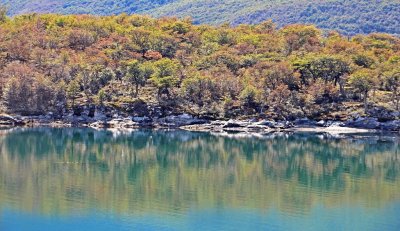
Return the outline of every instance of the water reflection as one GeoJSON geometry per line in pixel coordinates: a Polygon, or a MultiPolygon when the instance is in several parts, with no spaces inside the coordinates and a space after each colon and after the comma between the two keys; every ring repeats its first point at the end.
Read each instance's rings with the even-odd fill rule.
{"type": "Polygon", "coordinates": [[[280,134],[255,138],[218,136],[205,133],[156,131],[115,132],[86,129],[53,129],[37,128],[29,129],[0,130],[0,207],[10,207],[17,210],[46,214],[84,214],[94,210],[124,214],[146,214],[154,212],[181,215],[189,211],[216,208],[256,209],[266,212],[274,209],[293,216],[302,216],[311,212],[315,206],[337,207],[344,205],[355,205],[373,209],[380,208],[400,200],[400,155],[399,137],[333,137],[326,135],[294,134],[280,134]]]}

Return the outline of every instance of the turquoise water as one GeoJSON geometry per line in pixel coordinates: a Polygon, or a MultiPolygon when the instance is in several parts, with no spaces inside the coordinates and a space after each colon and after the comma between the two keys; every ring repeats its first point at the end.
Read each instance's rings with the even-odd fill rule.
{"type": "Polygon", "coordinates": [[[36,128],[28,129],[0,130],[0,230],[197,230],[400,230],[400,154],[399,137],[379,134],[336,136],[320,134],[278,134],[255,137],[239,135],[218,135],[179,131],[152,131],[144,130],[127,132],[96,131],[89,129],[60,129],[36,128]]]}

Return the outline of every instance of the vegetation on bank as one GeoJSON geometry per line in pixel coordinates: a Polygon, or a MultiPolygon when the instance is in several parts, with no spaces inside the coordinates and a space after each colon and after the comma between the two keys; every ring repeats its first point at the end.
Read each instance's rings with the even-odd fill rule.
{"type": "Polygon", "coordinates": [[[400,38],[386,34],[359,35],[349,38],[334,32],[325,33],[311,25],[288,25],[278,30],[270,20],[257,25],[221,26],[193,25],[190,19],[163,18],[159,19],[136,15],[99,16],[79,15],[23,15],[10,18],[5,17],[5,11],[0,11],[0,101],[4,112],[28,115],[45,114],[49,112],[59,115],[83,105],[96,105],[100,107],[124,110],[129,114],[140,113],[136,108],[158,107],[170,112],[182,112],[215,118],[254,115],[280,119],[290,119],[299,117],[345,119],[351,113],[367,111],[373,106],[392,111],[398,111],[400,99],[400,38]]]}
{"type": "Polygon", "coordinates": [[[156,17],[165,16],[192,17],[195,23],[203,23],[217,25],[227,22],[235,25],[242,24],[256,24],[272,18],[279,27],[295,23],[312,24],[324,29],[335,30],[347,35],[354,35],[360,33],[368,34],[369,33],[380,32],[400,35],[400,0],[280,0],[209,0],[205,1],[191,0],[137,0],[133,1],[125,0],[114,1],[102,0],[0,0],[0,2],[9,6],[11,15],[16,15],[36,12],[43,13],[76,14],[111,15],[118,14],[125,12],[129,14],[148,14],[156,17]]]}

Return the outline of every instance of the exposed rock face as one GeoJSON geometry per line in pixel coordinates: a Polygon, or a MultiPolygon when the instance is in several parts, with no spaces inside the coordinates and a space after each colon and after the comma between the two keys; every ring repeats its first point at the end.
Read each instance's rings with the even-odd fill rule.
{"type": "Polygon", "coordinates": [[[400,120],[396,120],[387,122],[381,124],[381,129],[389,131],[400,131],[400,120]]]}
{"type": "Polygon", "coordinates": [[[386,122],[396,120],[396,118],[400,116],[400,112],[392,111],[386,109],[382,107],[372,107],[367,112],[369,117],[376,118],[380,122],[386,122]]]}
{"type": "Polygon", "coordinates": [[[187,114],[180,114],[182,115],[169,116],[162,118],[161,118],[154,120],[154,124],[163,127],[177,127],[189,125],[198,124],[203,124],[207,122],[207,120],[199,119],[187,114]]]}
{"type": "Polygon", "coordinates": [[[365,118],[361,117],[353,121],[348,121],[346,124],[346,126],[359,128],[376,129],[380,129],[381,124],[378,120],[377,118],[365,118]]]}
{"type": "MultiPolygon", "coordinates": [[[[349,120],[345,122],[326,120],[315,121],[307,118],[300,118],[292,122],[286,121],[260,120],[256,118],[245,120],[237,120],[233,119],[226,121],[200,119],[194,116],[187,114],[180,114],[164,116],[159,116],[167,113],[161,111],[161,108],[147,109],[138,114],[130,114],[133,116],[128,116],[124,113],[112,108],[103,107],[95,108],[89,106],[78,108],[69,114],[60,118],[52,113],[41,116],[19,117],[14,117],[6,115],[0,115],[0,126],[18,126],[22,125],[33,126],[39,126],[44,125],[58,127],[66,127],[70,126],[83,127],[87,126],[97,128],[154,128],[178,128],[182,127],[189,130],[212,131],[254,132],[260,132],[272,130],[289,130],[292,128],[338,128],[342,127],[391,131],[400,131],[400,119],[389,120],[373,117],[366,117],[354,116],[355,119],[349,120]],[[155,116],[151,116],[145,113],[146,110],[155,116]],[[80,116],[75,115],[80,113],[80,116]]],[[[138,105],[145,107],[142,103],[138,105]]],[[[394,116],[395,114],[388,114],[387,115],[394,116]]]]}
{"type": "Polygon", "coordinates": [[[222,128],[240,128],[247,127],[249,124],[249,122],[234,120],[231,120],[227,121],[224,125],[223,123],[222,128]]]}
{"type": "Polygon", "coordinates": [[[152,127],[176,128],[188,125],[207,123],[206,120],[199,119],[194,117],[187,114],[180,114],[182,115],[169,116],[161,118],[156,118],[152,119],[146,116],[140,117],[123,117],[117,116],[111,120],[107,120],[97,121],[89,125],[90,127],[101,128],[129,128],[152,127]]]}
{"type": "Polygon", "coordinates": [[[118,118],[119,119],[113,119],[109,121],[98,121],[90,124],[89,126],[95,128],[139,128],[139,124],[131,119],[130,118],[126,118],[122,119],[118,118]]]}
{"type": "Polygon", "coordinates": [[[6,115],[0,115],[0,126],[13,126],[24,125],[25,123],[21,119],[14,117],[6,115]]]}
{"type": "Polygon", "coordinates": [[[372,129],[390,131],[400,131],[400,120],[392,120],[381,122],[380,123],[380,119],[371,117],[360,117],[356,119],[348,121],[344,124],[344,126],[351,127],[368,129],[372,129]]]}

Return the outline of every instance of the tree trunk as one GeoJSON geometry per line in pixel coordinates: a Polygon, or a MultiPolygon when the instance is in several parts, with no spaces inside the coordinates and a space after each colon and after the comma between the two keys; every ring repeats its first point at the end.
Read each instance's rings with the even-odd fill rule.
{"type": "Polygon", "coordinates": [[[364,96],[364,109],[365,113],[367,113],[368,107],[368,91],[365,91],[364,96]]]}
{"type": "Polygon", "coordinates": [[[139,86],[137,83],[135,86],[135,91],[134,96],[135,98],[138,97],[139,91],[139,86]]]}
{"type": "Polygon", "coordinates": [[[340,94],[345,100],[347,96],[346,95],[345,89],[344,87],[344,83],[345,85],[344,81],[340,80],[339,83],[340,94]]]}
{"type": "Polygon", "coordinates": [[[393,96],[393,100],[396,106],[396,110],[399,111],[400,103],[400,92],[396,89],[392,92],[393,96]]]}

